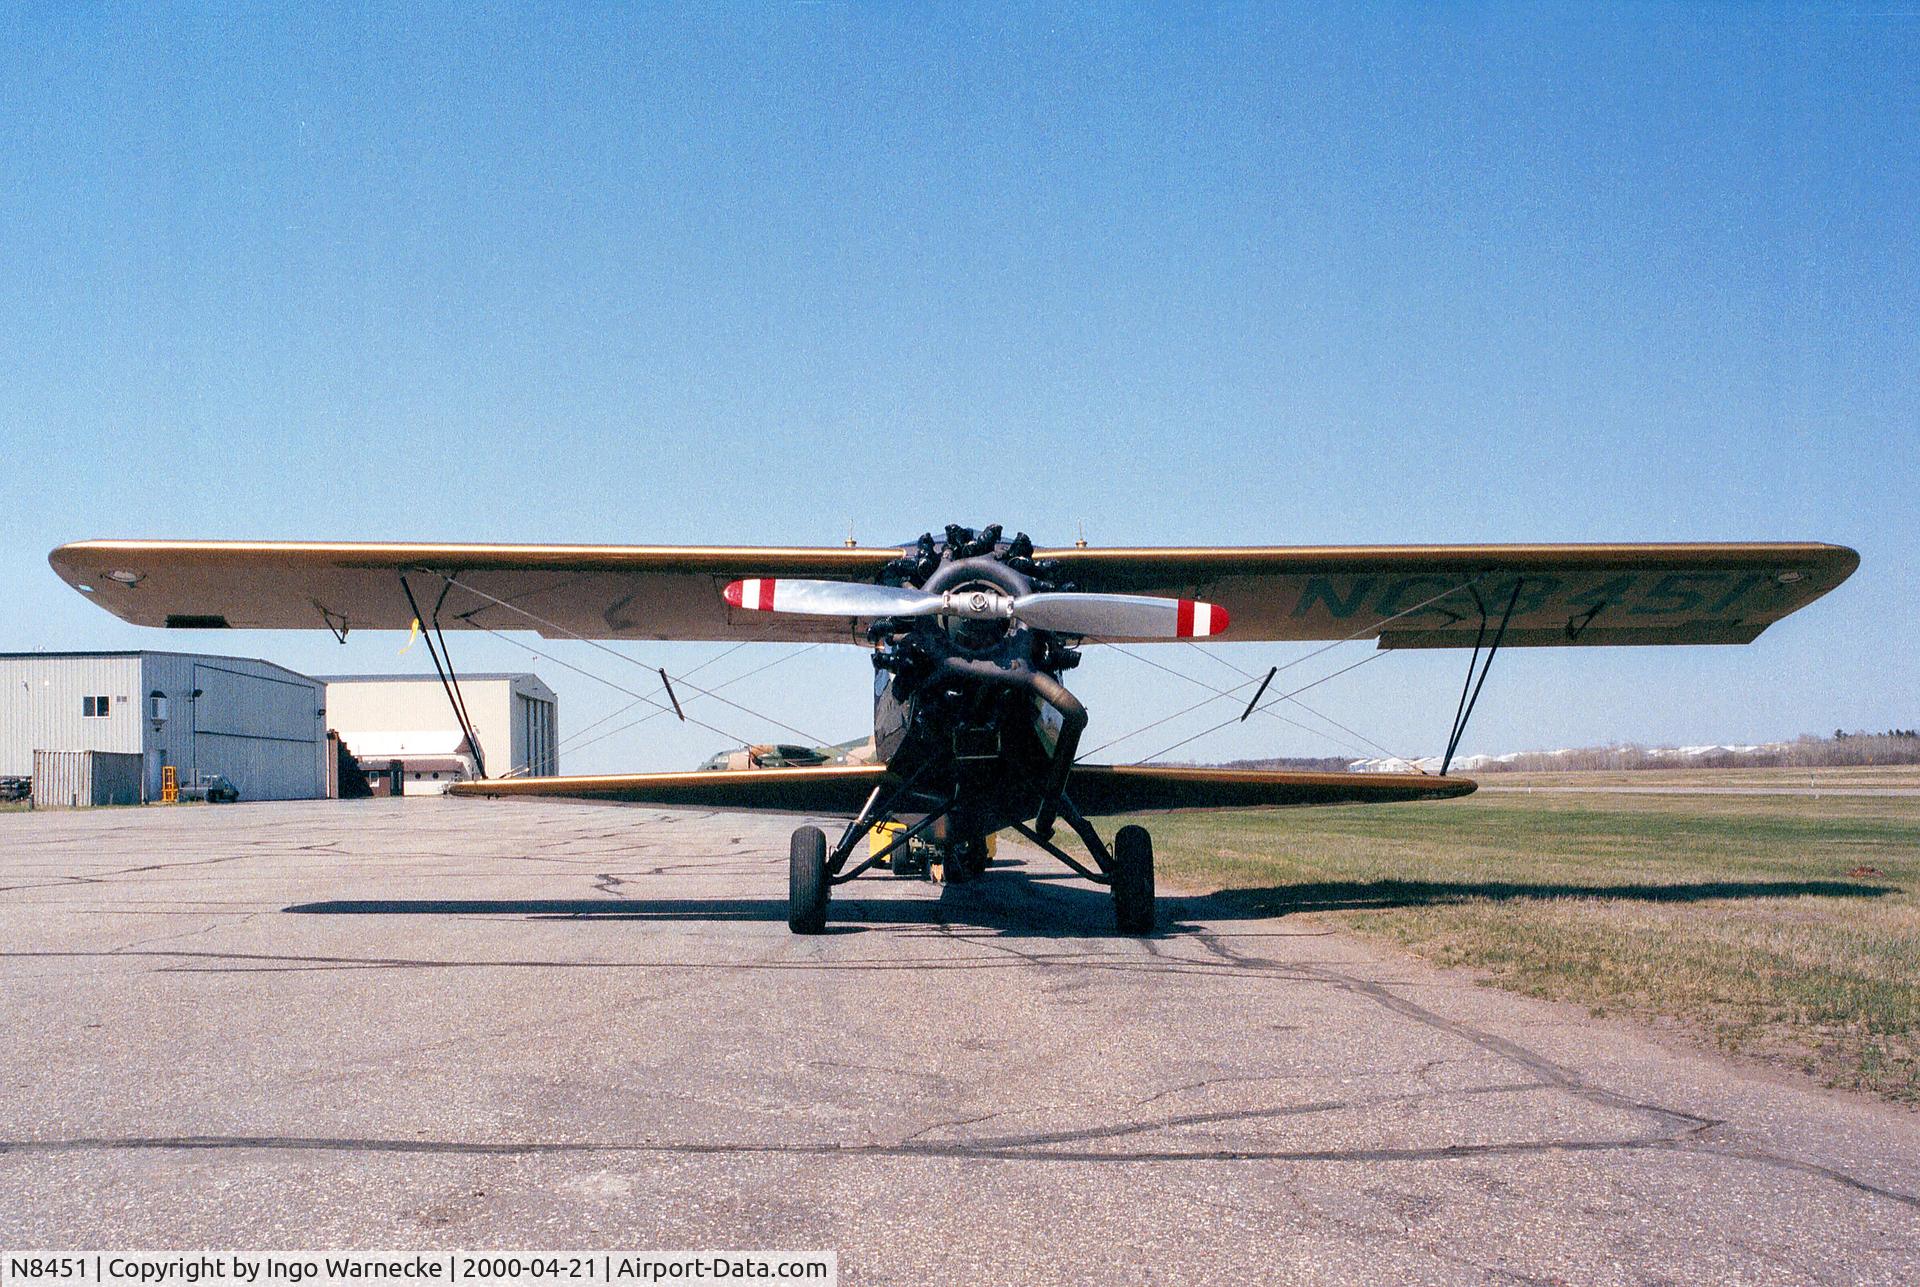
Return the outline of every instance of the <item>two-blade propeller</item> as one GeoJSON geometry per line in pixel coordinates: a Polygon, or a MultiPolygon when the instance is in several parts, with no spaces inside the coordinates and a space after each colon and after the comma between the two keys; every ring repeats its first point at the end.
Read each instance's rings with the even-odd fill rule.
{"type": "Polygon", "coordinates": [[[939,593],[850,582],[768,578],[733,581],[723,592],[727,604],[744,609],[808,615],[861,618],[947,616],[977,619],[1016,619],[1038,629],[1072,635],[1147,638],[1200,638],[1222,634],[1228,626],[1228,612],[1218,605],[1192,600],[1116,594],[1048,592],[1011,596],[981,587],[939,593]]]}

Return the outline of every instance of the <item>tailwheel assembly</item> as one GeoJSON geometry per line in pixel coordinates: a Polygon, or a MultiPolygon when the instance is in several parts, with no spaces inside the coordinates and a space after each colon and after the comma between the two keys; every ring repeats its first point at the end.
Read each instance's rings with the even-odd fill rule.
{"type": "Polygon", "coordinates": [[[929,865],[929,877],[938,883],[948,885],[967,883],[984,873],[990,861],[990,852],[985,840],[976,839],[958,842],[943,846],[939,854],[929,865]]]}

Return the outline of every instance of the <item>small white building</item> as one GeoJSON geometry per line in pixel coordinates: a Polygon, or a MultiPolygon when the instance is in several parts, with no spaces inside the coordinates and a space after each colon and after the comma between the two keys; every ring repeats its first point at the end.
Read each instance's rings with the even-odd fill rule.
{"type": "Polygon", "coordinates": [[[164,770],[171,765],[182,787],[216,773],[230,781],[242,800],[309,799],[327,796],[329,759],[322,683],[263,660],[157,651],[0,653],[0,777],[32,776],[35,752],[91,752],[140,756],[140,796],[146,800],[159,800],[164,770]]]}
{"type": "Polygon", "coordinates": [[[437,675],[325,676],[328,728],[336,733],[362,768],[378,771],[399,760],[406,774],[405,791],[410,794],[441,793],[453,782],[477,776],[482,768],[487,776],[547,776],[558,772],[557,698],[551,689],[532,673],[489,673],[459,676],[459,690],[479,748],[468,741],[437,675]]]}
{"type": "Polygon", "coordinates": [[[415,730],[378,730],[357,732],[343,741],[361,770],[375,776],[375,793],[394,791],[390,776],[392,764],[399,763],[403,777],[402,795],[443,794],[451,784],[479,776],[470,742],[460,730],[415,730]]]}

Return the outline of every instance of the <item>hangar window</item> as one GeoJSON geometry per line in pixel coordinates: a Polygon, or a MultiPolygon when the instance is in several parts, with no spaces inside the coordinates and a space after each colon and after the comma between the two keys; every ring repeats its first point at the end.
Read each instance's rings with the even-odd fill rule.
{"type": "Polygon", "coordinates": [[[83,697],[83,717],[107,717],[110,713],[110,700],[107,695],[83,697]]]}

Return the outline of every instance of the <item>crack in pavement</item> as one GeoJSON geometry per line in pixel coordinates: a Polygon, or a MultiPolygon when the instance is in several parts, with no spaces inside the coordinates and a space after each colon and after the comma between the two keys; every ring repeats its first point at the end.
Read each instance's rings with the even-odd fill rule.
{"type": "MultiPolygon", "coordinates": [[[[1445,1092],[1413,1092],[1349,1100],[1329,1100],[1258,1108],[1197,1112],[1075,1129],[976,1139],[966,1142],[979,1147],[1009,1149],[1114,1138],[1186,1126],[1258,1121],[1454,1096],[1463,1097],[1550,1089],[1537,1082],[1519,1082],[1445,1092]]],[[[915,1132],[921,1136],[938,1126],[915,1132]]]]}
{"type": "Polygon", "coordinates": [[[1137,1149],[1120,1152],[967,1142],[825,1143],[808,1144],[644,1141],[471,1141],[305,1136],[162,1136],[158,1137],[84,1137],[44,1140],[0,1140],[0,1156],[98,1151],[306,1151],[515,1157],[578,1154],[692,1156],[787,1156],[826,1159],[898,1158],[1125,1165],[1148,1163],[1419,1163],[1533,1155],[1668,1152],[1736,1159],[1764,1166],[1785,1166],[1912,1209],[1920,1209],[1920,1196],[1881,1187],[1827,1167],[1762,1152],[1695,1146],[1669,1135],[1596,1140],[1545,1139],[1428,1146],[1313,1149],[1137,1149]]]}
{"type": "MultiPolygon", "coordinates": [[[[507,958],[480,960],[193,951],[181,949],[130,949],[95,951],[0,951],[0,959],[78,959],[109,958],[130,961],[148,957],[237,963],[231,966],[185,966],[158,971],[170,973],[269,973],[324,969],[387,969],[410,970],[472,969],[752,971],[789,971],[808,972],[1017,970],[1027,966],[1068,965],[1091,970],[1218,976],[1251,973],[1197,962],[1205,968],[1168,969],[1149,961],[1085,957],[1067,952],[1037,956],[996,944],[984,944],[1011,955],[949,960],[922,958],[865,958],[830,960],[684,961],[608,961],[507,958]]],[[[1319,977],[1265,971],[1258,977],[1278,977],[1306,983],[1327,983],[1319,977]]]]}
{"type": "MultiPolygon", "coordinates": [[[[1706,1133],[1732,1124],[1670,1106],[1640,1101],[1589,1083],[1578,1074],[1514,1042],[1437,1013],[1391,991],[1388,986],[1323,965],[1301,966],[1330,984],[1366,998],[1399,1015],[1445,1033],[1534,1073],[1545,1085],[1599,1106],[1660,1116],[1681,1127],[1668,1135],[1608,1146],[1680,1152],[1734,1159],[1822,1178],[1871,1195],[1920,1210],[1920,1196],[1889,1189],[1831,1167],[1763,1149],[1744,1148],[1706,1138],[1706,1133]]],[[[1279,963],[1234,952],[1208,931],[1199,931],[1192,936],[1221,959],[1275,967],[1279,963]]],[[[1573,1151],[1593,1151],[1592,1144],[1565,1142],[1558,1146],[1573,1151]]],[[[1463,1149],[1504,1146],[1458,1146],[1463,1149]]]]}
{"type": "Polygon", "coordinates": [[[238,920],[215,919],[200,928],[138,940],[119,948],[111,949],[104,954],[118,956],[138,953],[157,944],[201,937],[219,930],[241,926],[257,919],[263,913],[253,912],[242,915],[238,920]]]}
{"type": "MultiPolygon", "coordinates": [[[[1296,967],[1338,989],[1359,995],[1396,1014],[1446,1034],[1504,1060],[1522,1066],[1544,1082],[1595,1105],[1619,1110],[1651,1113],[1687,1125],[1689,1129],[1705,1129],[1724,1124],[1718,1120],[1663,1105],[1645,1103],[1587,1083],[1580,1075],[1514,1042],[1476,1028],[1464,1022],[1448,1018],[1392,991],[1387,985],[1358,977],[1325,965],[1310,964],[1296,967]]],[[[1223,960],[1275,967],[1280,963],[1241,954],[1219,942],[1214,935],[1201,930],[1193,938],[1223,960]]]]}

